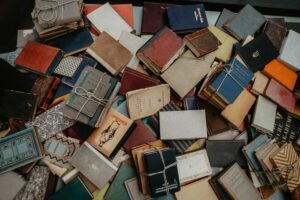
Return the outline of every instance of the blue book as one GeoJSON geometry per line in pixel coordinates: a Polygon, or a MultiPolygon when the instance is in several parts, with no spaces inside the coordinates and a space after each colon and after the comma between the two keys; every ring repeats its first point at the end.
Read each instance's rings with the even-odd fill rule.
{"type": "Polygon", "coordinates": [[[232,104],[235,100],[249,83],[252,79],[254,75],[252,71],[247,68],[240,62],[236,59],[233,59],[232,61],[225,65],[223,69],[222,70],[211,83],[209,86],[212,90],[218,94],[227,104],[232,104]]]}
{"type": "Polygon", "coordinates": [[[191,5],[175,6],[167,8],[166,10],[169,21],[170,28],[174,31],[177,32],[191,32],[195,30],[196,29],[200,29],[208,27],[208,23],[205,11],[204,6],[203,4],[198,4],[194,5],[191,5]]]}

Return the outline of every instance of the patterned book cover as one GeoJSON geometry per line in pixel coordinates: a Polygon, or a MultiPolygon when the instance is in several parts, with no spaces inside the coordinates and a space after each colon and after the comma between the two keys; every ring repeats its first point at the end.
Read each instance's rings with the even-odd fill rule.
{"type": "Polygon", "coordinates": [[[84,58],[72,56],[67,56],[62,59],[54,71],[54,73],[60,75],[64,76],[71,77],[73,76],[77,69],[80,65],[83,59],[84,58]]]}

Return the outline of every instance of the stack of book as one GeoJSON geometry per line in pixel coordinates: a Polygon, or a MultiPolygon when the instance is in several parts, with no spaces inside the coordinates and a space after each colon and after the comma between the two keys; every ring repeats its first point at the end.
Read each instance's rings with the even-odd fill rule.
{"type": "Polygon", "coordinates": [[[300,33],[288,29],[283,18],[270,18],[263,15],[250,5],[246,5],[237,13],[224,9],[214,25],[203,4],[183,5],[145,2],[143,7],[126,4],[84,4],[79,0],[49,1],[37,0],[32,15],[35,30],[18,30],[17,51],[1,55],[0,64],[0,132],[0,199],[103,200],[144,200],[148,199],[181,200],[218,199],[222,200],[299,199],[300,185],[300,109],[299,105],[300,33]]]}

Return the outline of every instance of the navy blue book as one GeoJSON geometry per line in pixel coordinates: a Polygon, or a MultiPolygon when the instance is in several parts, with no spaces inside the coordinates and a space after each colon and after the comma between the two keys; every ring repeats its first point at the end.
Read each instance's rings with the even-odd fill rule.
{"type": "Polygon", "coordinates": [[[167,8],[166,10],[169,21],[169,24],[171,29],[176,32],[191,32],[197,29],[200,29],[208,27],[208,23],[205,11],[204,6],[203,4],[197,4],[195,5],[191,5],[175,6],[167,8]]]}
{"type": "Polygon", "coordinates": [[[232,104],[235,100],[252,79],[254,75],[252,71],[247,68],[240,62],[236,59],[234,59],[227,64],[226,64],[222,70],[210,84],[209,87],[228,104],[232,104]]]}
{"type": "Polygon", "coordinates": [[[65,52],[65,56],[72,55],[85,50],[93,43],[93,39],[87,27],[82,29],[78,30],[52,39],[47,41],[46,43],[51,46],[61,49],[65,52]]]}

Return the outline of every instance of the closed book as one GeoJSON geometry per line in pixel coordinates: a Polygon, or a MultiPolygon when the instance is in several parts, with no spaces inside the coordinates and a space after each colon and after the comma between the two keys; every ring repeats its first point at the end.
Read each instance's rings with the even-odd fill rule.
{"type": "Polygon", "coordinates": [[[137,54],[138,57],[150,70],[156,74],[159,74],[167,69],[175,60],[177,58],[183,53],[184,49],[184,43],[182,39],[177,35],[173,31],[166,27],[163,27],[141,47],[137,54]]]}
{"type": "Polygon", "coordinates": [[[211,186],[215,193],[218,197],[219,200],[231,200],[231,199],[230,195],[226,192],[218,181],[219,176],[223,173],[221,172],[218,173],[212,177],[211,178],[209,181],[210,186],[211,186]]]}
{"type": "Polygon", "coordinates": [[[126,188],[124,184],[125,181],[134,177],[136,177],[136,173],[132,165],[127,163],[123,163],[119,169],[112,182],[105,196],[105,199],[110,200],[120,199],[125,200],[130,200],[130,198],[127,192],[126,188]]]}
{"type": "Polygon", "coordinates": [[[105,31],[101,33],[101,35],[97,37],[93,44],[87,49],[87,53],[88,53],[105,67],[111,74],[116,75],[125,68],[128,63],[132,57],[132,56],[131,52],[122,45],[116,40],[107,33],[105,31]]]}
{"type": "Polygon", "coordinates": [[[291,91],[273,79],[271,79],[264,93],[266,97],[267,97],[277,104],[281,107],[290,112],[293,112],[295,108],[296,102],[296,98],[291,91]]]}
{"type": "Polygon", "coordinates": [[[292,69],[292,70],[297,71],[300,69],[300,59],[299,55],[300,49],[300,42],[299,37],[300,39],[300,33],[298,33],[292,30],[289,30],[287,37],[283,40],[282,46],[280,50],[280,54],[278,57],[279,60],[284,63],[292,69]]]}
{"type": "Polygon", "coordinates": [[[263,95],[264,92],[266,87],[267,87],[268,83],[270,79],[266,76],[260,71],[257,71],[255,74],[255,79],[251,89],[251,92],[256,95],[263,95]]]}
{"type": "Polygon", "coordinates": [[[143,12],[143,7],[141,6],[133,6],[133,14],[134,28],[136,35],[141,35],[142,28],[143,12]]]}
{"type": "Polygon", "coordinates": [[[12,171],[11,172],[7,172],[0,175],[0,187],[1,197],[3,200],[10,199],[14,199],[14,198],[21,189],[24,188],[24,187],[28,181],[21,175],[16,172],[12,171]]]}
{"type": "Polygon", "coordinates": [[[125,186],[127,190],[127,192],[129,196],[130,200],[145,200],[151,198],[147,195],[144,195],[140,190],[138,184],[138,180],[135,176],[134,178],[129,179],[124,182],[125,186]]]}
{"type": "Polygon", "coordinates": [[[56,48],[43,44],[35,42],[29,41],[25,46],[15,61],[15,64],[19,66],[21,68],[36,73],[43,75],[47,75],[51,74],[62,58],[63,57],[63,53],[60,49],[56,48]]]}
{"type": "Polygon", "coordinates": [[[277,23],[277,21],[273,19],[267,19],[267,21],[263,29],[263,31],[268,37],[276,49],[279,51],[281,47],[283,41],[288,31],[285,24],[284,20],[283,18],[283,23],[277,23]]]}
{"type": "Polygon", "coordinates": [[[225,31],[224,27],[223,27],[227,21],[234,17],[235,15],[235,13],[225,8],[224,8],[220,14],[216,22],[215,27],[216,27],[222,31],[225,31]]]}
{"type": "Polygon", "coordinates": [[[167,7],[170,7],[174,5],[170,4],[162,3],[144,2],[143,8],[142,21],[142,33],[145,34],[153,34],[157,32],[163,25],[166,25],[167,21],[167,16],[166,18],[165,11],[167,7]]]}
{"type": "Polygon", "coordinates": [[[205,29],[202,29],[193,33],[189,34],[184,37],[184,41],[187,46],[196,56],[197,57],[201,57],[217,49],[220,43],[220,42],[216,36],[207,28],[203,28],[205,29]]]}
{"type": "Polygon", "coordinates": [[[206,117],[205,110],[189,110],[187,111],[164,111],[159,113],[160,134],[160,138],[164,140],[184,139],[207,138],[207,132],[206,117]]]}
{"type": "Polygon", "coordinates": [[[38,160],[43,157],[43,152],[39,137],[36,129],[32,127],[28,128],[3,138],[0,142],[0,170],[0,174],[5,173],[3,172],[11,171],[19,167],[21,167],[38,160]],[[18,151],[15,150],[18,149],[18,151]]]}
{"type": "Polygon", "coordinates": [[[257,37],[245,45],[240,48],[238,53],[246,64],[254,72],[261,70],[264,66],[274,59],[279,55],[279,53],[273,45],[271,41],[269,39],[265,34],[262,34],[257,37]]]}
{"type": "Polygon", "coordinates": [[[180,190],[180,187],[177,167],[176,163],[176,159],[174,150],[167,148],[166,149],[158,150],[151,151],[144,154],[144,160],[146,168],[146,173],[149,174],[148,178],[150,190],[150,195],[155,198],[161,196],[168,194],[167,191],[168,189],[169,193],[174,193],[180,190]],[[163,172],[161,173],[155,174],[158,172],[163,172]],[[165,172],[165,175],[161,174],[165,172]],[[166,169],[167,166],[171,166],[169,167],[166,169]]]}
{"type": "Polygon", "coordinates": [[[190,32],[194,30],[199,29],[206,28],[208,25],[207,19],[205,11],[204,6],[203,4],[197,4],[195,5],[187,5],[177,6],[171,7],[166,9],[166,11],[171,29],[176,32],[190,32]]]}
{"type": "Polygon", "coordinates": [[[121,33],[123,30],[129,32],[133,30],[126,22],[113,8],[109,3],[105,3],[105,4],[95,10],[87,15],[87,17],[89,20],[97,30],[99,32],[105,32],[109,34],[114,40],[118,40],[120,37],[121,33]]]}
{"type": "Polygon", "coordinates": [[[206,148],[209,160],[210,163],[212,167],[226,167],[230,165],[235,162],[236,162],[242,167],[246,167],[247,164],[244,156],[242,153],[242,149],[245,144],[246,143],[242,140],[207,140],[206,143],[206,148]]]}
{"type": "Polygon", "coordinates": [[[127,92],[139,89],[143,89],[145,88],[159,85],[160,81],[160,80],[157,79],[146,74],[144,74],[136,70],[131,69],[127,67],[126,67],[124,72],[122,76],[121,83],[121,89],[120,87],[119,93],[123,95],[126,95],[127,92]]]}
{"type": "Polygon", "coordinates": [[[255,32],[265,23],[266,19],[263,15],[253,8],[251,5],[247,4],[244,8],[240,10],[240,12],[227,22],[224,26],[225,29],[230,32],[233,36],[239,40],[243,40],[244,39],[249,35],[254,35],[255,32]]]}
{"type": "Polygon", "coordinates": [[[178,94],[180,98],[183,98],[207,75],[211,68],[210,68],[215,58],[215,53],[213,52],[202,57],[198,59],[194,56],[190,50],[188,50],[180,56],[161,76],[163,80],[167,82],[174,91],[178,94]],[[187,81],[182,80],[182,77],[184,77],[187,81]]]}
{"type": "Polygon", "coordinates": [[[60,62],[54,71],[55,74],[64,76],[68,77],[72,77],[76,71],[82,61],[82,59],[81,57],[69,56],[65,56],[60,62]]]}
{"type": "Polygon", "coordinates": [[[266,65],[262,71],[263,73],[269,77],[274,79],[289,89],[289,90],[293,91],[298,77],[296,73],[285,65],[277,60],[278,59],[274,59],[266,65]]]}
{"type": "Polygon", "coordinates": [[[252,126],[256,128],[258,130],[264,133],[269,133],[273,132],[275,123],[276,113],[277,109],[277,105],[272,102],[266,98],[262,96],[258,96],[258,97],[254,113],[253,117],[252,126]]]}
{"type": "Polygon", "coordinates": [[[81,145],[81,146],[71,158],[70,163],[75,167],[87,178],[96,186],[99,188],[101,188],[114,176],[118,169],[115,165],[90,145],[86,142],[81,145]],[[101,174],[101,177],[99,177],[99,174],[101,174]]]}

